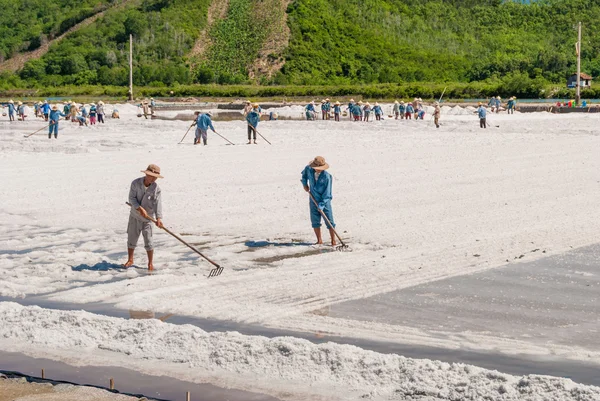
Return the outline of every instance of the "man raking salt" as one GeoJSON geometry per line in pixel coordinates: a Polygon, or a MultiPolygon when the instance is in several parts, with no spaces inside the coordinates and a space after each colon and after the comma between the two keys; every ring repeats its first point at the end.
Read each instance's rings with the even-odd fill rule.
{"type": "Polygon", "coordinates": [[[131,267],[134,263],[134,251],[141,233],[144,238],[144,243],[148,258],[148,270],[153,270],[153,243],[152,222],[150,218],[156,217],[156,224],[159,228],[163,228],[162,217],[162,210],[161,191],[155,180],[159,178],[165,178],[160,173],[160,167],[154,164],[150,164],[146,170],[141,170],[146,175],[135,180],[131,183],[129,195],[129,204],[131,204],[131,208],[127,230],[128,238],[127,244],[128,252],[128,260],[122,267],[131,267]]]}

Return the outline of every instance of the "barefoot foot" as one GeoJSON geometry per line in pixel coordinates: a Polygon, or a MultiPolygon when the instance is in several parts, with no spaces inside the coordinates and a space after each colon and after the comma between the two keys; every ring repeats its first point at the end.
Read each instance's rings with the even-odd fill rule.
{"type": "Polygon", "coordinates": [[[149,264],[148,267],[148,271],[153,271],[154,269],[153,264],[149,264]]]}
{"type": "Polygon", "coordinates": [[[130,259],[127,262],[122,265],[125,268],[131,267],[133,265],[134,261],[130,259]]]}

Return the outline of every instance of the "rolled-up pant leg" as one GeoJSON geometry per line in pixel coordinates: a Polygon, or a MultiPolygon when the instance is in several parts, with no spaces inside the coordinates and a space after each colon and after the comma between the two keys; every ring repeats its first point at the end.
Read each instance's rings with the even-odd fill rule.
{"type": "Polygon", "coordinates": [[[151,222],[143,222],[137,219],[130,215],[127,229],[128,239],[127,243],[127,247],[131,249],[135,249],[139,238],[140,234],[142,234],[144,239],[145,249],[148,251],[153,250],[153,245],[152,226],[151,222]]]}
{"type": "Polygon", "coordinates": [[[249,142],[252,138],[251,137],[253,133],[253,139],[256,140],[256,132],[255,128],[250,125],[248,125],[248,138],[249,142]]]}
{"type": "MultiPolygon", "coordinates": [[[[310,203],[310,212],[311,224],[313,228],[317,228],[321,227],[321,219],[322,217],[317,207],[313,202],[311,198],[310,203]]],[[[327,202],[324,207],[323,211],[331,223],[331,227],[325,219],[326,226],[328,229],[333,227],[334,229],[335,224],[332,213],[331,202],[327,202]]]]}

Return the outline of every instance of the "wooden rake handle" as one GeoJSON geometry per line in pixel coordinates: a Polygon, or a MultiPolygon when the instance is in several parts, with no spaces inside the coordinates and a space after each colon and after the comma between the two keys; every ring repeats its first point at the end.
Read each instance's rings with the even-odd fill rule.
{"type": "MultiPolygon", "coordinates": [[[[164,226],[162,227],[158,227],[161,228],[174,237],[179,241],[188,247],[203,258],[213,265],[217,268],[222,269],[222,267],[203,254],[194,247],[185,241],[177,235],[165,227],[164,226]]],[[[148,216],[148,220],[149,220],[155,223],[157,222],[155,219],[150,216],[148,216]]],[[[127,205],[132,206],[129,202],[126,202],[127,205]]]]}
{"type": "Polygon", "coordinates": [[[325,220],[329,225],[333,231],[343,247],[346,247],[346,245],[333,226],[328,218],[323,211],[323,210],[320,209],[318,204],[316,200],[310,191],[309,190],[309,195],[311,199],[317,208],[318,210],[325,220]]]}

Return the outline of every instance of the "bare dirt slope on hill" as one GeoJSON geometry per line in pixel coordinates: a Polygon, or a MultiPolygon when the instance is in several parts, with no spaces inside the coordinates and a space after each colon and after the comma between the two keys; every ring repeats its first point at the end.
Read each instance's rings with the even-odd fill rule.
{"type": "Polygon", "coordinates": [[[0,71],[8,71],[15,72],[23,68],[26,62],[33,59],[37,59],[45,55],[48,51],[51,45],[60,41],[70,34],[79,30],[80,29],[90,25],[105,14],[108,10],[123,6],[134,1],[140,1],[138,0],[122,0],[112,7],[101,11],[75,25],[61,35],[54,39],[42,44],[38,49],[29,52],[21,53],[1,63],[0,64],[0,71]]]}

